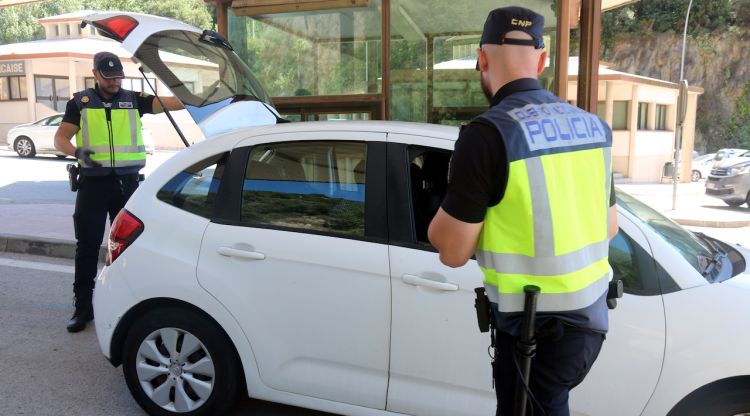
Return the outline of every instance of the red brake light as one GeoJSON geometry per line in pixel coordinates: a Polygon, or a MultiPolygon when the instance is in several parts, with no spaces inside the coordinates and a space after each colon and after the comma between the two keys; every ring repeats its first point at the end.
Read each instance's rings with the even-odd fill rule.
{"type": "Polygon", "coordinates": [[[108,244],[108,252],[106,262],[107,266],[111,265],[114,260],[142,233],[144,226],[142,222],[136,217],[123,208],[116,217],[110,229],[108,244]]]}
{"type": "Polygon", "coordinates": [[[120,15],[122,16],[115,16],[92,23],[94,26],[114,36],[111,36],[119,41],[123,41],[127,35],[139,24],[136,20],[129,16],[120,15]]]}

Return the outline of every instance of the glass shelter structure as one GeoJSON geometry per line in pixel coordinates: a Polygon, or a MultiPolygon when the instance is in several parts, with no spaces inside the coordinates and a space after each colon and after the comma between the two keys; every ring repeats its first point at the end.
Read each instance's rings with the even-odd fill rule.
{"type": "MultiPolygon", "coordinates": [[[[345,119],[382,119],[449,124],[456,124],[469,120],[486,109],[487,104],[479,84],[479,74],[475,71],[476,53],[486,15],[494,8],[520,4],[509,0],[427,0],[205,0],[216,4],[219,32],[226,34],[238,54],[246,61],[273,98],[274,104],[284,116],[294,121],[345,119]]],[[[549,61],[540,78],[546,87],[562,97],[567,95],[567,70],[570,28],[581,26],[581,53],[577,104],[582,107],[596,106],[596,69],[598,65],[599,21],[602,9],[616,7],[629,1],[573,0],[525,0],[523,5],[545,16],[545,40],[549,61]]]]}

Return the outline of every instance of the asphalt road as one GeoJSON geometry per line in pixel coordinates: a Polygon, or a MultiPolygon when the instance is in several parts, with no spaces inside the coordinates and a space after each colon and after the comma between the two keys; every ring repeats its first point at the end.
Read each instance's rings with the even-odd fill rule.
{"type": "MultiPolygon", "coordinates": [[[[85,331],[70,335],[64,327],[72,313],[71,292],[73,261],[0,252],[0,319],[2,330],[0,334],[0,412],[5,416],[25,415],[42,416],[74,415],[79,416],[120,416],[145,414],[132,398],[127,388],[120,368],[113,368],[100,352],[93,325],[89,325],[85,331]]],[[[276,416],[325,416],[330,414],[254,400],[245,398],[237,403],[229,415],[276,416]]]]}

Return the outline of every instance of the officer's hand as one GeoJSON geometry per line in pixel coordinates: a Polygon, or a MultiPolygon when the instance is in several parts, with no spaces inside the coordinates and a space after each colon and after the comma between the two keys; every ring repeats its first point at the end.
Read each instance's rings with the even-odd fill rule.
{"type": "Polygon", "coordinates": [[[90,156],[96,152],[84,147],[82,148],[77,148],[75,151],[75,157],[80,161],[82,166],[86,168],[99,167],[103,166],[99,162],[92,160],[90,156]]]}

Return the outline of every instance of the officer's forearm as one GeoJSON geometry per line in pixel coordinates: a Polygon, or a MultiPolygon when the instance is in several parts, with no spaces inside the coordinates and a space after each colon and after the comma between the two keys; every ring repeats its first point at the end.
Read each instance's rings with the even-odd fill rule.
{"type": "Polygon", "coordinates": [[[54,138],[54,145],[56,149],[70,156],[74,156],[75,154],[76,147],[72,144],[70,139],[61,134],[57,133],[54,138]]]}

